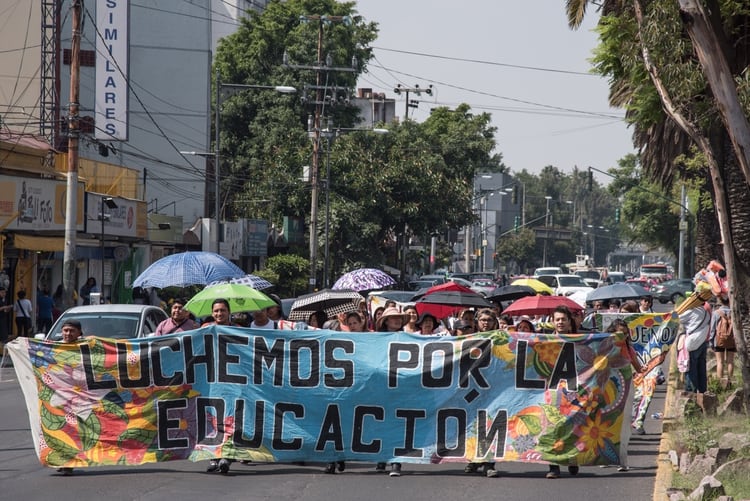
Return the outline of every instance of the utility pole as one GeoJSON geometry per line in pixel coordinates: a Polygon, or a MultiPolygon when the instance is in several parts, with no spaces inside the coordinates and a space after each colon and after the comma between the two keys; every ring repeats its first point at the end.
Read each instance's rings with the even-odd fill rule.
{"type": "Polygon", "coordinates": [[[410,101],[409,97],[410,93],[414,93],[419,97],[423,91],[426,95],[431,95],[433,87],[431,83],[426,89],[421,88],[417,83],[414,87],[410,88],[405,87],[400,84],[396,84],[398,85],[393,89],[395,94],[400,95],[401,91],[405,93],[405,119],[408,119],[409,112],[409,108],[417,108],[420,101],[414,100],[410,101]]]}
{"type": "Polygon", "coordinates": [[[80,128],[79,123],[80,55],[81,25],[81,0],[72,0],[72,30],[70,76],[70,97],[68,123],[68,149],[65,226],[64,256],[63,263],[63,301],[66,308],[73,306],[73,296],[75,288],[74,275],[76,268],[76,240],[78,207],[77,206],[78,184],[78,157],[80,128]]]}
{"type": "Polygon", "coordinates": [[[284,56],[284,66],[288,68],[314,70],[316,74],[316,85],[309,87],[315,90],[315,109],[310,126],[312,130],[308,131],[313,141],[313,153],[310,172],[311,193],[310,240],[309,253],[310,257],[309,292],[315,291],[317,287],[318,239],[318,211],[320,183],[319,183],[321,124],[321,117],[325,103],[325,95],[328,90],[333,90],[334,94],[331,104],[336,101],[335,94],[341,88],[328,85],[328,73],[333,72],[357,72],[357,59],[353,56],[351,67],[334,67],[330,55],[324,62],[323,49],[324,25],[336,22],[343,23],[351,23],[351,18],[347,16],[310,15],[301,16],[303,21],[318,21],[317,59],[315,65],[298,65],[288,64],[286,52],[284,56]],[[325,73],[326,78],[324,83],[323,77],[325,73]]]}

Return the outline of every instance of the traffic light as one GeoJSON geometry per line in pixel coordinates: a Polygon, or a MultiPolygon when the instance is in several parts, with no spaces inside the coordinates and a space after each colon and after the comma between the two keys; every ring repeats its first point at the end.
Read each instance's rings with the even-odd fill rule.
{"type": "Polygon", "coordinates": [[[518,233],[519,229],[520,221],[520,216],[516,215],[514,219],[514,229],[515,233],[518,233]]]}
{"type": "Polygon", "coordinates": [[[593,187],[593,172],[590,168],[588,171],[588,191],[592,191],[593,187]]]}
{"type": "Polygon", "coordinates": [[[620,208],[618,207],[619,208],[615,208],[615,222],[619,224],[620,222],[620,208]]]}
{"type": "Polygon", "coordinates": [[[518,202],[518,186],[515,186],[513,189],[512,193],[512,197],[511,199],[513,204],[517,204],[518,202]]]}

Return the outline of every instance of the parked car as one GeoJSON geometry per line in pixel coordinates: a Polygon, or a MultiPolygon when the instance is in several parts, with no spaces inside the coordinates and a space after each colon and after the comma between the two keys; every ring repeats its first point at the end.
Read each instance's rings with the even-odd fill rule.
{"type": "Polygon", "coordinates": [[[694,290],[694,285],[692,279],[673,279],[651,286],[651,292],[655,299],[659,301],[661,304],[665,304],[669,302],[676,303],[694,290]]]}
{"type": "Polygon", "coordinates": [[[470,289],[485,297],[491,294],[497,287],[494,281],[486,279],[480,279],[472,281],[470,289]]]}
{"type": "Polygon", "coordinates": [[[622,283],[626,282],[626,277],[624,273],[620,272],[612,271],[607,273],[607,278],[603,280],[603,285],[611,285],[617,283],[622,283]]]}
{"type": "Polygon", "coordinates": [[[555,275],[563,273],[561,267],[542,267],[535,270],[533,274],[534,278],[543,275],[555,275]]]}
{"type": "Polygon", "coordinates": [[[451,276],[448,280],[457,284],[461,285],[465,287],[470,288],[472,287],[472,282],[469,280],[462,278],[454,276],[451,276]]]}
{"type": "Polygon", "coordinates": [[[75,319],[81,323],[83,335],[117,339],[143,338],[153,335],[159,324],[169,316],[160,308],[155,306],[134,304],[100,304],[98,305],[78,306],[68,309],[60,316],[47,333],[37,333],[34,338],[52,341],[60,341],[62,337],[62,325],[66,320],[75,319]]]}
{"type": "Polygon", "coordinates": [[[648,291],[650,291],[652,285],[648,280],[642,279],[627,279],[625,283],[636,286],[640,286],[648,291]]]}
{"type": "Polygon", "coordinates": [[[595,270],[578,270],[573,274],[580,276],[586,284],[593,288],[596,288],[600,285],[601,281],[600,273],[595,270]]]}
{"type": "Polygon", "coordinates": [[[446,278],[445,275],[442,275],[435,274],[431,275],[423,275],[417,280],[432,280],[437,285],[441,284],[446,282],[446,278]]]}
{"type": "Polygon", "coordinates": [[[554,275],[541,275],[536,278],[553,289],[555,295],[565,296],[569,296],[576,292],[581,291],[586,293],[591,292],[593,288],[586,284],[580,276],[573,274],[556,274],[554,275]]]}

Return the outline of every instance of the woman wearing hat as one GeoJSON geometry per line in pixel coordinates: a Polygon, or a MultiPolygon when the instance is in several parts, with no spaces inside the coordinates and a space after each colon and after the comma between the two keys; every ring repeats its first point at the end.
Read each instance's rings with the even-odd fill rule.
{"type": "Polygon", "coordinates": [[[376,321],[376,331],[385,332],[402,332],[404,325],[409,321],[409,315],[399,311],[397,307],[387,307],[376,321]]]}
{"type": "Polygon", "coordinates": [[[415,325],[417,326],[421,335],[431,335],[436,333],[436,330],[439,324],[436,317],[431,314],[427,312],[423,312],[419,317],[415,325]]]}
{"type": "MultiPolygon", "coordinates": [[[[399,311],[396,306],[386,308],[378,319],[376,325],[376,331],[383,332],[399,332],[403,331],[403,327],[408,321],[409,316],[399,311]]],[[[391,463],[391,470],[389,475],[393,477],[397,477],[401,475],[401,463],[391,463]]],[[[386,472],[386,462],[376,464],[376,472],[386,472]]]]}

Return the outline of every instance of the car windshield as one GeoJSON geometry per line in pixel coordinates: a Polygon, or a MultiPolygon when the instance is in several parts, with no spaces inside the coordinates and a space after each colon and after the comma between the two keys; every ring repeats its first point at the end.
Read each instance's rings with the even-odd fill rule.
{"type": "Polygon", "coordinates": [[[588,278],[599,279],[600,277],[598,272],[593,270],[591,271],[579,271],[575,273],[583,278],[588,278]]]}
{"type": "Polygon", "coordinates": [[[564,287],[574,287],[576,286],[585,287],[588,285],[578,276],[558,276],[558,282],[559,286],[564,287]]]}
{"type": "Polygon", "coordinates": [[[138,337],[139,313],[103,313],[84,313],[64,315],[57,321],[51,333],[47,338],[48,340],[57,341],[62,339],[61,331],[63,322],[68,319],[73,319],[77,320],[81,323],[83,336],[95,336],[116,339],[126,339],[138,337]]]}

